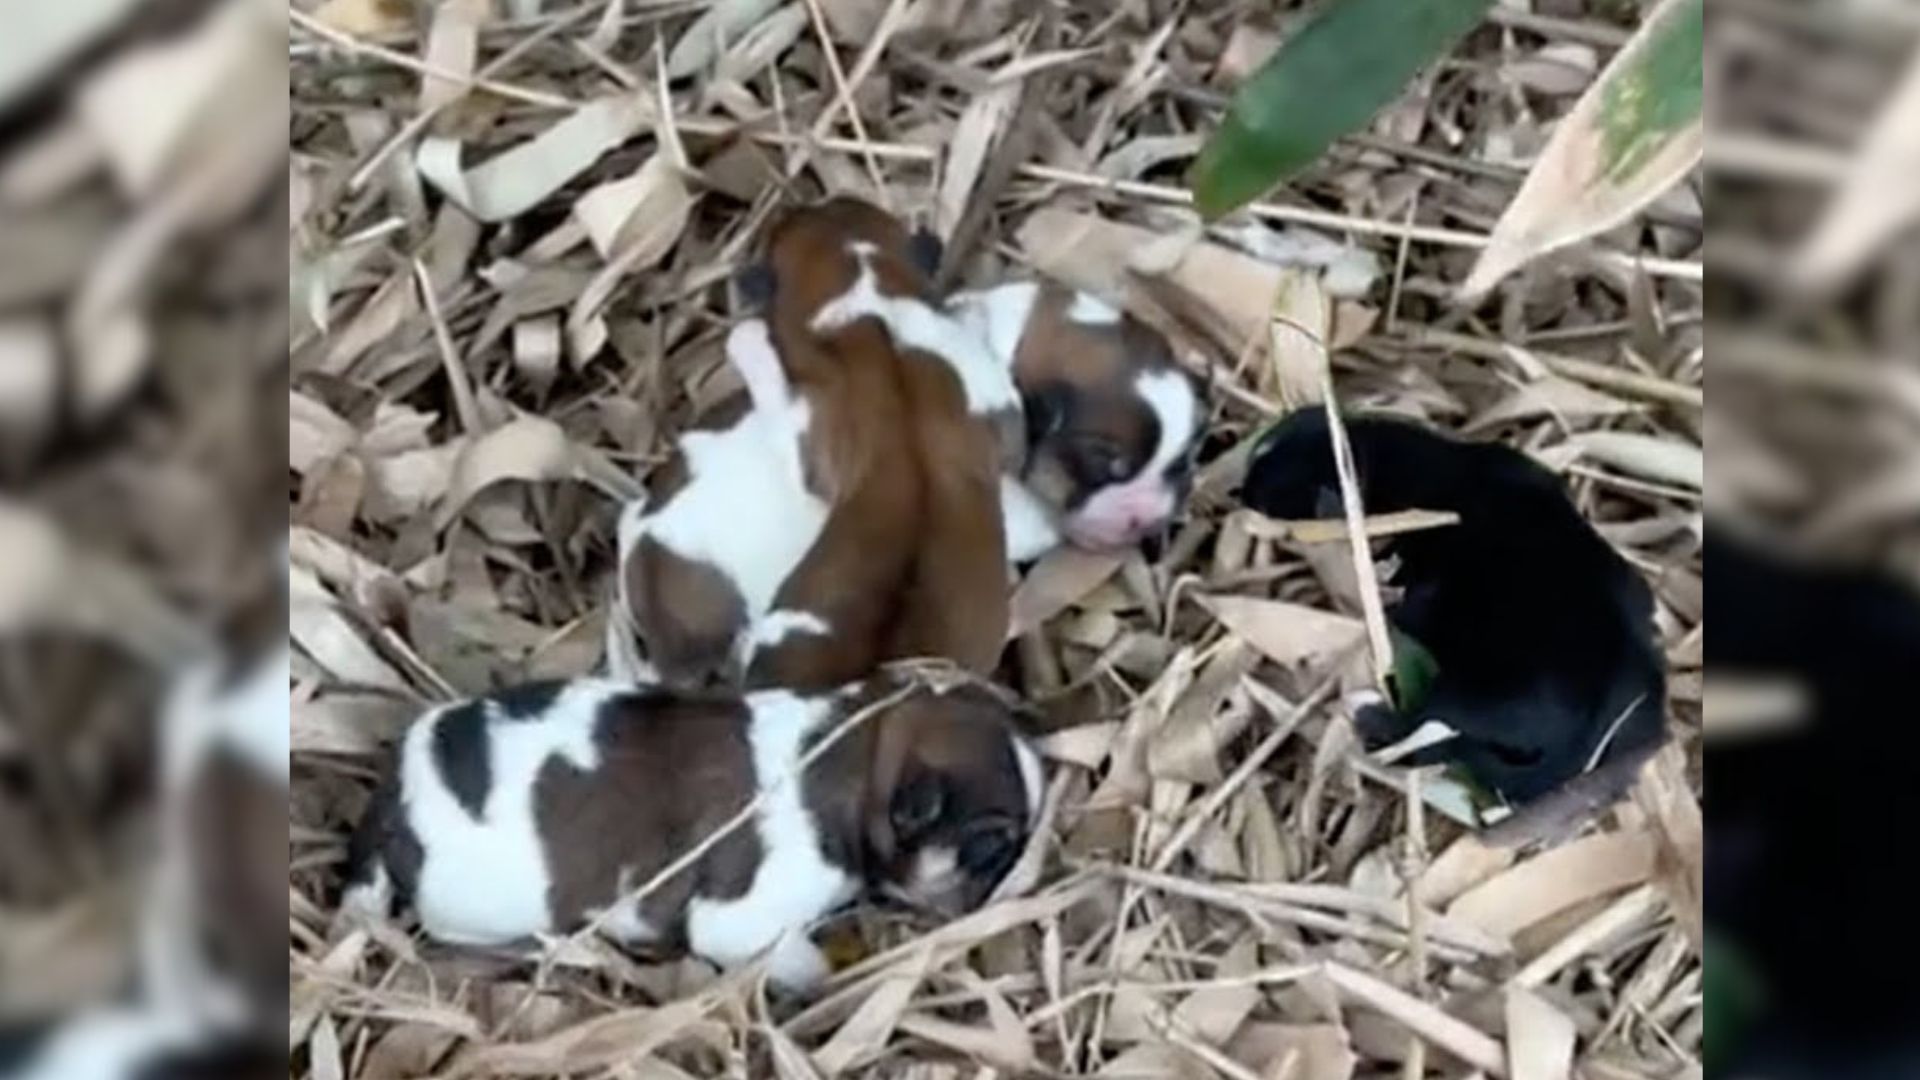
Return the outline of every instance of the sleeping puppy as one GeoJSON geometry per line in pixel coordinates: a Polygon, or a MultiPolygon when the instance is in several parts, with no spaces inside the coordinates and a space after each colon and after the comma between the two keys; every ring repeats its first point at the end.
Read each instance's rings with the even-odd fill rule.
{"type": "Polygon", "coordinates": [[[610,667],[615,676],[684,686],[713,684],[821,688],[864,674],[882,659],[915,655],[946,656],[977,672],[990,669],[1002,646],[1007,616],[998,481],[1002,429],[1018,430],[1017,396],[1010,377],[975,336],[925,302],[927,267],[938,251],[871,204],[842,198],[792,212],[769,232],[765,263],[751,275],[769,317],[740,323],[729,338],[728,355],[748,388],[745,412],[719,433],[691,432],[647,502],[621,516],[619,596],[608,629],[610,667]]]}
{"type": "Polygon", "coordinates": [[[976,328],[996,356],[1010,366],[1023,400],[1027,445],[1003,491],[1010,554],[1017,561],[1031,560],[1064,540],[1096,551],[1127,547],[1162,528],[1181,506],[1190,488],[1194,453],[1206,415],[1199,383],[1175,361],[1169,344],[1158,333],[1091,294],[1074,292],[1051,282],[1021,282],[955,295],[949,302],[953,313],[976,328]]]}
{"type": "MultiPolygon", "coordinates": [[[[1516,805],[1536,798],[1603,763],[1621,763],[1626,778],[1664,739],[1665,678],[1662,656],[1653,638],[1651,594],[1642,578],[1587,524],[1554,475],[1510,447],[1456,441],[1409,422],[1362,415],[1346,422],[1364,505],[1370,514],[1418,508],[1457,512],[1459,524],[1396,536],[1387,546],[1401,563],[1396,581],[1404,597],[1387,613],[1394,626],[1429,650],[1439,668],[1427,699],[1412,716],[1377,703],[1362,709],[1357,722],[1369,746],[1398,742],[1430,718],[1453,728],[1459,736],[1414,754],[1412,763],[1455,762],[1465,767],[1481,785],[1516,805]]],[[[1337,517],[1341,503],[1324,410],[1317,407],[1289,414],[1258,445],[1242,492],[1245,504],[1273,518],[1337,517]]]]}
{"type": "Polygon", "coordinates": [[[978,905],[1013,864],[1035,819],[1042,783],[1038,758],[1018,729],[1014,711],[998,690],[970,681],[941,691],[900,672],[885,671],[861,682],[812,696],[771,689],[742,696],[683,693],[598,680],[530,685],[428,712],[405,735],[396,767],[378,790],[351,843],[346,908],[383,913],[394,900],[410,901],[429,935],[457,944],[498,945],[571,929],[598,915],[604,932],[624,944],[680,946],[729,968],[768,953],[770,977],[783,988],[804,990],[826,975],[827,963],[805,934],[809,923],[864,894],[886,894],[950,915],[978,905]],[[717,829],[756,796],[764,798],[753,818],[656,891],[633,904],[623,898],[717,829]],[[904,689],[908,695],[852,729],[792,782],[804,753],[852,714],[904,689]]]}

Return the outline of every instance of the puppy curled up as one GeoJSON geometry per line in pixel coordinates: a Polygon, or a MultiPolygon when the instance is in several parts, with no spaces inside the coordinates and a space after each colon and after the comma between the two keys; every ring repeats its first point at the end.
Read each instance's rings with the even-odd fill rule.
{"type": "Polygon", "coordinates": [[[791,212],[769,231],[761,276],[769,317],[740,323],[729,337],[728,354],[749,389],[745,416],[723,432],[687,434],[678,469],[622,514],[620,592],[609,627],[608,653],[615,676],[683,685],[828,687],[865,673],[881,660],[918,655],[949,657],[976,671],[990,670],[1003,644],[1006,622],[1005,558],[999,506],[1000,429],[1017,426],[1017,396],[1010,377],[971,332],[927,303],[923,245],[889,214],[859,200],[837,199],[791,212]]]}
{"type": "Polygon", "coordinates": [[[767,955],[769,977],[780,987],[805,990],[827,974],[827,962],[805,934],[811,922],[862,895],[884,895],[950,916],[980,904],[1015,861],[1035,820],[1041,792],[1041,767],[1005,694],[970,678],[946,686],[893,666],[865,680],[813,695],[772,689],[743,695],[684,692],[598,680],[534,684],[429,711],[411,727],[352,841],[344,909],[385,913],[395,901],[411,903],[428,935],[453,943],[499,946],[597,921],[602,933],[631,946],[684,947],[727,968],[767,955]],[[750,819],[636,902],[631,895],[759,799],[750,819]]]}
{"type": "MultiPolygon", "coordinates": [[[[1664,741],[1665,663],[1653,635],[1653,598],[1644,580],[1587,522],[1554,475],[1511,447],[1455,440],[1410,422],[1381,416],[1354,416],[1344,419],[1362,499],[1369,514],[1418,509],[1455,512],[1459,523],[1395,536],[1386,548],[1401,564],[1394,582],[1403,598],[1386,612],[1393,626],[1429,651],[1438,669],[1424,703],[1404,714],[1381,702],[1362,707],[1356,720],[1369,746],[1395,743],[1435,719],[1458,735],[1413,755],[1410,764],[1458,763],[1491,792],[1515,805],[1530,802],[1590,772],[1607,780],[1609,803],[1631,783],[1634,771],[1664,741]]],[[[1324,408],[1314,407],[1289,414],[1257,445],[1242,492],[1245,504],[1271,517],[1296,520],[1340,515],[1341,497],[1324,408]]]]}

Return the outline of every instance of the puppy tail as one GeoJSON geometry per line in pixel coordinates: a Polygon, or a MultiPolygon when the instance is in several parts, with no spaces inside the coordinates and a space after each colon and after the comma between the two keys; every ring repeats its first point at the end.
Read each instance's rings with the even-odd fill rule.
{"type": "Polygon", "coordinates": [[[345,877],[340,907],[344,916],[382,921],[392,914],[395,903],[410,894],[418,871],[419,846],[406,820],[397,773],[389,771],[376,788],[362,820],[349,839],[345,877]]]}

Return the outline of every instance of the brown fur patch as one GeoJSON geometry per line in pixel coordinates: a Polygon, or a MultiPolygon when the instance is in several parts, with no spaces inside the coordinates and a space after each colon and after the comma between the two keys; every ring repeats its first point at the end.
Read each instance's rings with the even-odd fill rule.
{"type": "Polygon", "coordinates": [[[665,684],[686,689],[736,681],[734,643],[747,617],[744,601],[730,577],[706,562],[684,558],[661,545],[652,535],[643,535],[630,553],[625,567],[627,596],[631,598],[633,623],[646,657],[665,684]]]}
{"type": "MultiPolygon", "coordinates": [[[[755,781],[747,731],[749,712],[739,699],[644,692],[623,696],[603,707],[595,733],[602,764],[586,773],[555,757],[542,768],[534,792],[538,828],[547,851],[553,884],[548,901],[555,926],[571,927],[644,881],[718,828],[753,797],[755,781]]],[[[695,896],[727,900],[745,893],[763,856],[756,833],[750,827],[731,833],[695,864],[641,902],[641,916],[670,943],[681,940],[686,903],[695,896]]]]}
{"type": "Polygon", "coordinates": [[[275,1012],[284,1010],[286,985],[283,980],[286,945],[285,871],[288,849],[283,826],[288,789],[228,749],[215,749],[195,779],[186,806],[199,928],[215,972],[235,980],[249,1002],[267,1013],[260,1018],[271,1029],[275,1012]]]}

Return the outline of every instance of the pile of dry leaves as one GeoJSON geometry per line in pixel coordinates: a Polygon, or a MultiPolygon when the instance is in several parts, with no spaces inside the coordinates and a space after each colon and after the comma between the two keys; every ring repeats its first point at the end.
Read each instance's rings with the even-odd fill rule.
{"type": "Polygon", "coordinates": [[[1701,603],[1701,204],[1687,185],[1631,225],[1512,280],[1477,310],[1451,297],[1546,132],[1629,32],[1617,5],[1560,0],[1508,6],[1383,116],[1270,202],[1203,228],[1178,179],[1235,82],[1273,45],[1273,29],[1225,0],[1017,3],[1000,0],[508,0],[330,0],[293,10],[291,524],[294,641],[291,970],[295,1072],[311,1076],[1172,1076],[1323,1080],[1388,1074],[1601,1079],[1697,1075],[1700,1040],[1698,726],[1701,603]],[[615,510],[687,420],[735,389],[720,343],[737,309],[728,282],[772,209],[825,190],[869,196],[946,237],[962,283],[1042,272],[1110,296],[1166,332],[1213,388],[1208,446],[1190,512],[1151,557],[1056,552],[1020,583],[1007,679],[1045,708],[1053,778],[1031,891],[941,927],[855,912],[866,953],[802,1008],[690,961],[646,962],[588,940],[531,959],[450,953],[396,929],[333,925],[343,846],[386,744],[420,705],[522,677],[579,675],[597,664],[615,510]],[[1466,833],[1451,785],[1366,760],[1329,691],[1366,657],[1345,545],[1282,535],[1231,497],[1250,439],[1287,405],[1317,397],[1328,355],[1340,400],[1523,446],[1563,473],[1583,509],[1654,583],[1671,664],[1675,744],[1651,766],[1633,798],[1548,850],[1493,849],[1466,833]]]}

